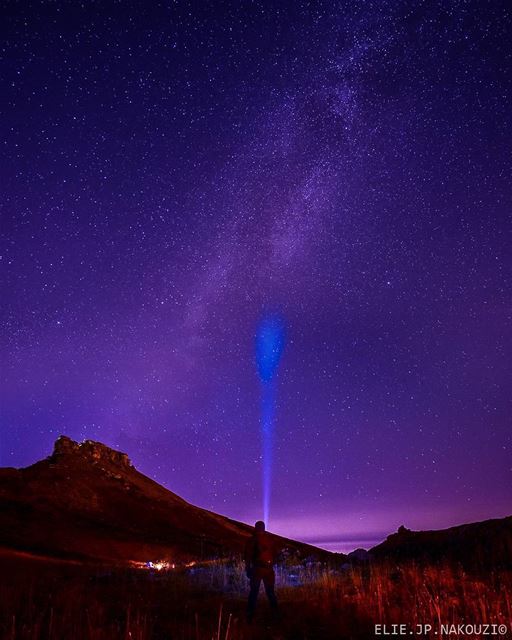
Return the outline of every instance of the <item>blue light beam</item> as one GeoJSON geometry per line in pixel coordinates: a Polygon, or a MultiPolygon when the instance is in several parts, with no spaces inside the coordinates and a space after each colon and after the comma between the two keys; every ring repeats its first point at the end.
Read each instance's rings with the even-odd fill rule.
{"type": "Polygon", "coordinates": [[[268,315],[263,318],[258,327],[256,338],[256,357],[259,376],[262,384],[261,417],[262,467],[263,513],[264,521],[268,524],[269,519],[272,478],[274,438],[275,404],[275,377],[285,344],[285,329],[283,319],[278,315],[268,315]]]}

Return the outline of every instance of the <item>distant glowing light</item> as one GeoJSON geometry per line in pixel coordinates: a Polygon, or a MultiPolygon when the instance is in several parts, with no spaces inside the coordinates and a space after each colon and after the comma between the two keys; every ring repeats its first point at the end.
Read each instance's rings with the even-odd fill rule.
{"type": "Polygon", "coordinates": [[[176,565],[171,563],[167,561],[148,561],[144,564],[146,568],[151,569],[158,571],[166,570],[171,569],[175,569],[176,565]]]}

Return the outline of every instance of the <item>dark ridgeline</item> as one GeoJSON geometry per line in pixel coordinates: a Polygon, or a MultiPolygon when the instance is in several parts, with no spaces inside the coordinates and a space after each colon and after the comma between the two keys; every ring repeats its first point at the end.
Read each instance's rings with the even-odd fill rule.
{"type": "Polygon", "coordinates": [[[512,569],[512,516],[500,519],[491,519],[481,522],[461,525],[442,530],[422,531],[412,531],[402,526],[397,532],[387,537],[385,541],[369,550],[371,555],[375,560],[387,559],[401,562],[409,560],[430,563],[443,563],[460,564],[465,568],[485,572],[486,569],[512,569]]]}

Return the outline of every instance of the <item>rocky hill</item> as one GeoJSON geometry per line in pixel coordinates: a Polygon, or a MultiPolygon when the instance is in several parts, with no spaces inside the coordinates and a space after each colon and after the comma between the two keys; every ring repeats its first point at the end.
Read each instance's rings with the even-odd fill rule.
{"type": "MultiPolygon", "coordinates": [[[[251,527],[192,505],[136,470],[126,455],[97,442],[89,441],[78,443],[63,435],[56,440],[52,455],[26,468],[0,468],[0,547],[61,558],[101,560],[111,562],[170,560],[184,562],[217,556],[232,555],[241,551],[251,527]]],[[[275,536],[281,546],[300,556],[327,556],[327,552],[311,546],[275,536]]]]}
{"type": "Polygon", "coordinates": [[[370,550],[369,555],[376,560],[383,559],[424,561],[429,563],[446,561],[463,565],[464,567],[481,569],[490,568],[512,568],[512,516],[500,519],[492,519],[480,522],[461,525],[442,530],[412,531],[402,526],[397,532],[387,537],[385,541],[370,550]]]}

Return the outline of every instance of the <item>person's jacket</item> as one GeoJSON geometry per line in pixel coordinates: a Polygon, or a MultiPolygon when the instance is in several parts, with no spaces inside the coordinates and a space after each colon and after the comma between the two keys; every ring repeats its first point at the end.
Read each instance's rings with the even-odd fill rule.
{"type": "Polygon", "coordinates": [[[277,554],[277,549],[272,537],[267,531],[256,531],[253,535],[247,542],[245,548],[245,562],[246,570],[257,568],[272,568],[275,562],[277,554]]]}

